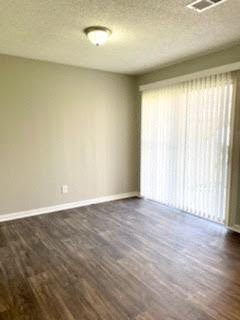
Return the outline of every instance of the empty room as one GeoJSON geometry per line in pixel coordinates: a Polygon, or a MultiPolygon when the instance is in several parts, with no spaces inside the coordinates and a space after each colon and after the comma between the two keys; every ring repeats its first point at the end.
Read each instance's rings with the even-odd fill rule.
{"type": "Polygon", "coordinates": [[[15,0],[0,0],[0,320],[240,320],[240,0],[15,0]]]}

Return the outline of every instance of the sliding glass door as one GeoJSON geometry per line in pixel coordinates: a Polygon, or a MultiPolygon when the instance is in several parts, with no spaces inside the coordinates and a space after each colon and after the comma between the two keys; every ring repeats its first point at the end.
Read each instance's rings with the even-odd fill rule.
{"type": "Polygon", "coordinates": [[[225,218],[229,152],[233,87],[233,81],[230,73],[225,73],[157,89],[144,91],[142,97],[141,170],[141,192],[142,196],[185,211],[223,223],[225,218]]]}

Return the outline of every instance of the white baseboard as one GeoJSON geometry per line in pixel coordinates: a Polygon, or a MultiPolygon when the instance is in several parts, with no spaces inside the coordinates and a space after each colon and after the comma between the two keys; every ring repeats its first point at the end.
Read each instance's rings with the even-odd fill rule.
{"type": "Polygon", "coordinates": [[[138,197],[139,196],[139,192],[135,191],[133,192],[132,192],[107,196],[97,198],[68,203],[61,204],[53,206],[46,207],[25,211],[23,211],[12,213],[0,215],[0,222],[8,221],[18,219],[29,217],[42,214],[46,214],[48,213],[61,211],[89,205],[94,204],[106,202],[123,199],[134,197],[138,197]]]}
{"type": "Polygon", "coordinates": [[[227,227],[229,229],[235,232],[240,233],[240,225],[236,225],[227,227]]]}

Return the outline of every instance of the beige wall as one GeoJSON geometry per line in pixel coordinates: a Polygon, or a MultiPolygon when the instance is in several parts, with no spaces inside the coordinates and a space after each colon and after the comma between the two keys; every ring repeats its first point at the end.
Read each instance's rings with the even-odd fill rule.
{"type": "Polygon", "coordinates": [[[136,80],[134,77],[50,63],[12,57],[1,55],[0,60],[0,174],[1,179],[0,190],[0,214],[32,209],[64,203],[134,191],[138,189],[139,152],[138,147],[138,121],[136,80]],[[61,194],[61,185],[69,185],[69,194],[61,194]]]}
{"type": "Polygon", "coordinates": [[[138,109],[140,103],[137,85],[161,80],[203,70],[209,68],[240,61],[240,45],[223,51],[177,64],[142,75],[136,78],[128,76],[32,60],[0,55],[0,175],[1,179],[0,190],[0,214],[8,213],[94,198],[104,196],[134,191],[139,189],[139,130],[140,117],[138,109]],[[61,194],[61,185],[69,185],[69,194],[61,194]]]}
{"type": "Polygon", "coordinates": [[[240,44],[231,48],[215,53],[210,54],[197,58],[189,60],[163,68],[138,76],[138,84],[140,85],[163,80],[196,72],[215,67],[221,66],[227,64],[238,62],[240,61],[240,44]]]}

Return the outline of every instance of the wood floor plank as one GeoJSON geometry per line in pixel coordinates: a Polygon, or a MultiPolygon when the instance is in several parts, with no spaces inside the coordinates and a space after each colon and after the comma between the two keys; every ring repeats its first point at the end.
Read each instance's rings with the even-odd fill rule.
{"type": "Polygon", "coordinates": [[[84,207],[0,224],[0,320],[56,320],[162,320],[240,320],[240,238],[238,234],[228,231],[224,227],[165,207],[152,202],[139,199],[128,199],[84,207]]]}

